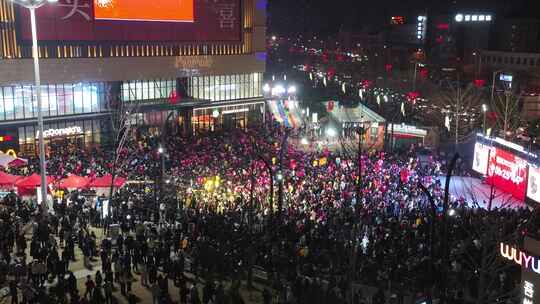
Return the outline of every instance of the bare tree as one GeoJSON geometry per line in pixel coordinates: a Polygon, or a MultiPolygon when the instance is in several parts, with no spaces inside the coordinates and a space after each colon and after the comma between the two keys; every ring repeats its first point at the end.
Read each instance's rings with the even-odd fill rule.
{"type": "MultiPolygon", "coordinates": [[[[112,200],[114,189],[114,180],[115,180],[122,150],[125,146],[133,124],[132,121],[132,115],[138,112],[138,103],[125,101],[121,100],[119,96],[113,96],[112,90],[110,88],[107,95],[108,108],[111,110],[110,121],[113,153],[113,163],[110,172],[112,179],[109,194],[109,216],[111,216],[112,204],[112,200]]],[[[130,88],[129,95],[136,95],[130,88]]]]}
{"type": "Polygon", "coordinates": [[[442,125],[446,127],[454,139],[456,143],[462,141],[470,135],[476,129],[482,125],[482,105],[486,100],[485,93],[479,88],[471,84],[467,85],[464,89],[458,85],[448,83],[443,86],[439,86],[432,83],[423,87],[422,95],[426,97],[428,104],[420,105],[425,110],[419,113],[424,121],[428,121],[435,125],[442,125]]]}
{"type": "Polygon", "coordinates": [[[522,96],[511,90],[505,90],[503,93],[495,94],[491,106],[491,110],[494,114],[494,127],[501,132],[502,137],[506,138],[507,136],[512,135],[515,130],[522,125],[521,112],[520,103],[521,105],[522,96]]]}

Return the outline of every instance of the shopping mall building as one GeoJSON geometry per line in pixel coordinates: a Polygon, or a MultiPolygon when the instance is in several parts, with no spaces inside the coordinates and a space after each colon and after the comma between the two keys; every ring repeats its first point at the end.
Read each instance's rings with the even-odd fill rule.
{"type": "MultiPolygon", "coordinates": [[[[142,7],[139,11],[123,8],[121,2],[90,0],[61,0],[55,4],[47,4],[36,11],[43,100],[42,107],[45,119],[45,137],[47,141],[69,138],[83,145],[105,144],[110,141],[112,113],[120,108],[132,111],[129,121],[151,132],[159,132],[168,123],[184,134],[192,134],[202,131],[248,126],[264,120],[265,106],[261,84],[265,67],[266,0],[193,0],[181,1],[155,0],[143,5],[151,6],[158,2],[179,6],[177,17],[172,9],[162,16],[163,11],[142,7]]],[[[13,149],[20,153],[31,154],[36,150],[37,102],[35,98],[34,71],[31,48],[32,37],[28,10],[15,5],[9,0],[0,0],[0,150],[13,149]]]]}

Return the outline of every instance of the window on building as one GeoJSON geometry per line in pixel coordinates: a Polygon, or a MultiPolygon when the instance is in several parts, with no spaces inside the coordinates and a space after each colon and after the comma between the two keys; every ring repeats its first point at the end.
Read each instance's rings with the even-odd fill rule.
{"type": "MultiPolygon", "coordinates": [[[[42,107],[42,112],[44,117],[99,112],[105,109],[105,92],[103,84],[93,83],[79,83],[77,84],[58,84],[44,85],[41,87],[42,107]]],[[[37,117],[38,113],[37,108],[37,93],[34,86],[30,85],[0,86],[0,120],[30,119],[37,117]]]]}
{"type": "Polygon", "coordinates": [[[260,97],[262,96],[262,86],[261,88],[262,77],[262,73],[255,73],[251,74],[220,75],[199,77],[191,77],[188,81],[188,88],[187,90],[193,98],[200,99],[205,99],[213,101],[218,101],[242,99],[260,97]]]}
{"type": "Polygon", "coordinates": [[[167,80],[138,81],[131,81],[122,83],[121,90],[122,101],[142,101],[158,99],[164,99],[169,98],[172,91],[176,90],[176,80],[172,79],[167,80]]]}

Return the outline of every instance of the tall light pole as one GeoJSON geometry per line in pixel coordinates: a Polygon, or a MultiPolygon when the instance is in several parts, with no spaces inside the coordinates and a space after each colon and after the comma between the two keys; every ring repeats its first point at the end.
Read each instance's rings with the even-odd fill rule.
{"type": "Polygon", "coordinates": [[[37,104],[38,120],[38,128],[39,134],[38,136],[39,144],[40,173],[41,177],[41,195],[42,197],[41,208],[44,215],[48,214],[47,195],[46,166],[45,159],[45,147],[43,134],[44,134],[42,106],[41,84],[40,77],[39,60],[37,36],[37,31],[35,11],[47,3],[55,3],[59,0],[10,0],[14,3],[28,9],[30,13],[31,21],[32,43],[32,50],[34,70],[37,104]]]}

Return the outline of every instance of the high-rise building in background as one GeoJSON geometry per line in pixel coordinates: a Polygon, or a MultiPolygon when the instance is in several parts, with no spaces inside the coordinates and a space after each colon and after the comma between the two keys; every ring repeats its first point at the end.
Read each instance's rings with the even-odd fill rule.
{"type": "MultiPolygon", "coordinates": [[[[264,118],[265,106],[262,90],[262,83],[265,64],[266,0],[192,0],[182,1],[154,0],[140,7],[131,6],[121,7],[121,2],[82,0],[76,1],[60,0],[54,4],[47,4],[36,11],[43,100],[42,107],[45,119],[46,140],[52,142],[57,138],[69,137],[82,145],[104,144],[110,141],[111,112],[117,110],[122,102],[134,111],[129,122],[158,133],[166,123],[185,134],[228,128],[241,128],[261,122],[264,118]],[[156,1],[179,7],[171,10],[155,10],[156,1]]],[[[36,150],[36,120],[37,114],[32,60],[30,20],[28,11],[18,7],[8,0],[0,0],[0,139],[0,150],[12,149],[30,154],[36,150]]]]}

